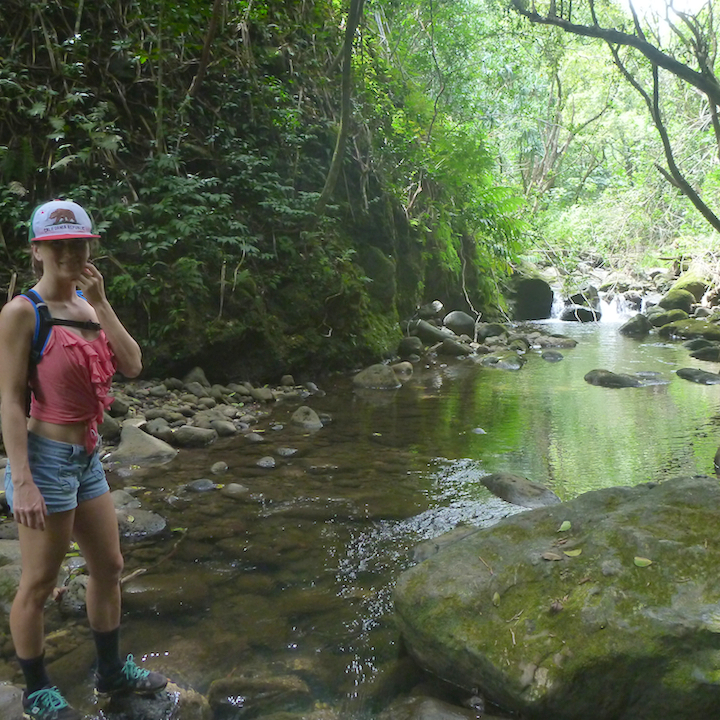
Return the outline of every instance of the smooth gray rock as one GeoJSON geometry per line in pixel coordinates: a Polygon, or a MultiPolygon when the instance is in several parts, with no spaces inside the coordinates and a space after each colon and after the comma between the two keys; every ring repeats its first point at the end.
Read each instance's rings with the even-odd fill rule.
{"type": "Polygon", "coordinates": [[[709,385],[720,384],[720,374],[718,374],[696,368],[680,368],[675,372],[678,376],[684,379],[698,384],[709,385]]]}
{"type": "Polygon", "coordinates": [[[320,430],[323,426],[322,422],[316,412],[311,408],[307,406],[301,406],[292,414],[291,421],[294,425],[299,426],[306,430],[313,431],[320,430]]]}
{"type": "Polygon", "coordinates": [[[483,476],[480,481],[488,490],[498,497],[506,501],[523,507],[534,508],[560,503],[560,499],[552,490],[538,483],[533,482],[523,477],[503,472],[483,476]]]}
{"type": "Polygon", "coordinates": [[[119,447],[111,453],[109,458],[110,462],[122,465],[161,465],[169,462],[176,457],[178,451],[167,443],[146,433],[138,428],[130,424],[124,424],[121,433],[121,438],[119,447]]]}
{"type": "Polygon", "coordinates": [[[475,336],[475,319],[463,311],[456,310],[447,314],[443,320],[443,325],[451,330],[458,335],[468,335],[472,340],[475,336]]]}
{"type": "Polygon", "coordinates": [[[353,380],[353,384],[356,388],[378,390],[393,390],[399,388],[401,384],[390,366],[382,364],[376,364],[368,367],[356,374],[353,380]]]}
{"type": "Polygon", "coordinates": [[[218,437],[218,433],[214,430],[184,425],[174,430],[172,440],[173,444],[182,447],[205,447],[216,441],[218,437]]]}
{"type": "Polygon", "coordinates": [[[643,337],[649,333],[652,329],[652,325],[646,316],[641,313],[637,313],[620,327],[618,332],[623,335],[630,337],[643,337]]]}
{"type": "Polygon", "coordinates": [[[584,380],[592,385],[611,388],[638,387],[642,385],[642,381],[638,377],[625,374],[619,374],[603,369],[593,369],[584,376],[584,380]]]}

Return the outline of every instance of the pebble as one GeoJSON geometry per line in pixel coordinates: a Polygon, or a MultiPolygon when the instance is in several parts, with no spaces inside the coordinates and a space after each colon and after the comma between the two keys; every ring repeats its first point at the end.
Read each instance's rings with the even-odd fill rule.
{"type": "Polygon", "coordinates": [[[264,456],[257,461],[256,465],[259,467],[269,469],[274,468],[276,465],[275,459],[270,456],[264,456]]]}
{"type": "Polygon", "coordinates": [[[218,461],[211,466],[211,472],[215,475],[220,475],[225,473],[228,469],[228,464],[222,461],[218,461]]]}
{"type": "Polygon", "coordinates": [[[205,478],[201,478],[191,482],[186,485],[187,489],[196,492],[205,492],[213,489],[216,487],[212,480],[205,478]]]}

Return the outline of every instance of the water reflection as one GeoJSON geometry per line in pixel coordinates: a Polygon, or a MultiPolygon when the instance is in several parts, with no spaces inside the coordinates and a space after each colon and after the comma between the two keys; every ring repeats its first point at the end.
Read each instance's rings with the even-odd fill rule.
{"type": "MultiPolygon", "coordinates": [[[[409,384],[391,393],[355,394],[347,377],[324,383],[327,395],[306,400],[318,412],[330,414],[332,422],[313,435],[294,430],[288,419],[297,406],[275,408],[261,443],[225,439],[205,451],[183,451],[169,467],[138,472],[130,479],[112,476],[113,486],[141,485],[144,505],[165,515],[176,533],[164,540],[128,549],[127,569],[149,568],[138,582],[158,585],[157,602],[148,608],[146,590],[138,604],[128,603],[125,642],[129,649],[156,653],[156,666],[205,693],[213,679],[236,672],[298,676],[306,683],[313,701],[342,709],[342,718],[372,718],[380,702],[376,684],[396,663],[399,645],[392,617],[392,589],[395,576],[412,562],[412,546],[461,524],[482,525],[516,509],[491,496],[478,480],[482,475],[505,470],[547,485],[563,498],[605,486],[660,480],[682,473],[709,473],[717,443],[719,387],[694,385],[673,375],[678,366],[710,367],[692,359],[680,345],[625,339],[613,325],[549,324],[552,329],[574,335],[580,344],[557,363],[548,363],[532,352],[523,370],[512,372],[481,367],[470,360],[421,364],[409,384]],[[224,496],[220,490],[189,495],[169,505],[179,485],[208,475],[210,466],[221,459],[230,467],[222,482],[241,482],[250,492],[241,500],[224,496]],[[587,385],[582,377],[593,368],[655,374],[659,384],[614,390],[587,385]],[[257,461],[268,454],[276,458],[275,469],[258,468],[257,461]]],[[[76,702],[85,699],[85,675],[77,674],[76,702]]]]}

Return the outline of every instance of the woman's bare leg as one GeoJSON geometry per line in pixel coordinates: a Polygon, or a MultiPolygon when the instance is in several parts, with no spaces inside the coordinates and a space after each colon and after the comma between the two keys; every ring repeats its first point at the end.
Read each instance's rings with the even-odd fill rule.
{"type": "Polygon", "coordinates": [[[18,525],[22,564],[22,572],[18,590],[11,609],[10,618],[10,628],[16,652],[20,658],[34,658],[42,655],[44,648],[44,605],[56,585],[58,572],[69,547],[72,533],[74,510],[47,515],[44,530],[31,529],[23,525],[18,525]]]}
{"type": "Polygon", "coordinates": [[[75,511],[73,535],[86,562],[89,575],[86,598],[88,620],[92,630],[100,632],[115,630],[120,624],[121,610],[120,578],[123,567],[123,559],[120,548],[118,524],[112,499],[109,492],[79,504],[75,511]]]}

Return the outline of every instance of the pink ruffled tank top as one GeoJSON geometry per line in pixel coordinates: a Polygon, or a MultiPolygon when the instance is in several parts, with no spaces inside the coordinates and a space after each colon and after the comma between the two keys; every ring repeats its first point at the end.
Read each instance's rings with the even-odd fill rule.
{"type": "Polygon", "coordinates": [[[38,420],[58,424],[87,422],[85,446],[87,452],[92,453],[98,443],[97,425],[103,420],[105,410],[112,402],[109,393],[113,376],[116,370],[116,362],[103,331],[94,340],[87,340],[63,326],[53,325],[43,355],[29,380],[32,395],[30,416],[38,420]]]}

